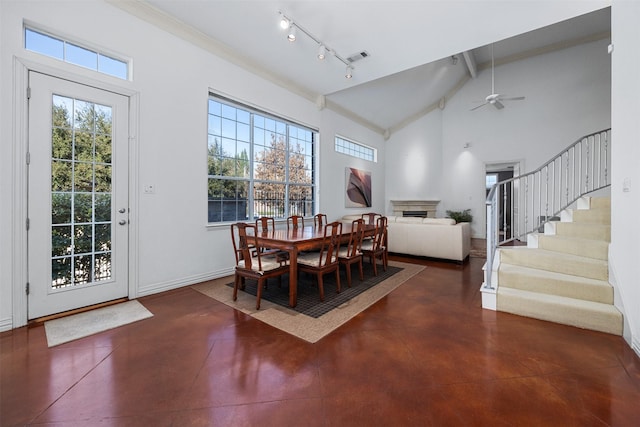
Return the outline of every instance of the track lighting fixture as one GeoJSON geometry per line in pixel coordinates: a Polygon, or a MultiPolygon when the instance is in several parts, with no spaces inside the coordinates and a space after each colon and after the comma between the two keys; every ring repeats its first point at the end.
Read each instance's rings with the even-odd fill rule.
{"type": "Polygon", "coordinates": [[[296,39],[296,28],[293,23],[292,23],[289,28],[287,38],[290,42],[294,42],[296,39]]]}
{"type": "Polygon", "coordinates": [[[328,53],[344,64],[347,68],[345,76],[348,80],[352,78],[354,69],[350,61],[341,56],[334,50],[329,47],[318,38],[280,11],[278,11],[280,18],[280,26],[283,30],[287,30],[287,39],[291,42],[295,42],[298,30],[314,41],[318,46],[318,51],[317,56],[318,60],[324,60],[328,53]]]}
{"type": "Polygon", "coordinates": [[[326,55],[326,48],[325,46],[321,44],[319,47],[319,49],[317,57],[320,60],[324,60],[326,55]]]}

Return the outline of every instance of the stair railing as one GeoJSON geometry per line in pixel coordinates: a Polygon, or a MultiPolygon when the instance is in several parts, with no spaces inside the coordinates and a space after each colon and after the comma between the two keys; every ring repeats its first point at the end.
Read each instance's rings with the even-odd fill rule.
{"type": "Polygon", "coordinates": [[[486,201],[486,218],[487,222],[486,235],[487,257],[484,288],[494,290],[491,279],[494,259],[498,247],[517,240],[525,240],[527,235],[535,231],[543,232],[545,222],[558,219],[559,214],[582,196],[610,185],[611,143],[611,128],[582,137],[542,166],[534,171],[496,183],[491,189],[486,201]]]}

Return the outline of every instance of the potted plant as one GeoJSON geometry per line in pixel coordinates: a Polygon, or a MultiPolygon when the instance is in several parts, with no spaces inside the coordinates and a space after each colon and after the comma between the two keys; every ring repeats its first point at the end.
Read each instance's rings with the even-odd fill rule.
{"type": "Polygon", "coordinates": [[[466,210],[459,211],[447,210],[446,213],[448,217],[453,219],[457,222],[455,223],[466,222],[472,222],[473,217],[471,213],[471,209],[464,209],[466,210]]]}

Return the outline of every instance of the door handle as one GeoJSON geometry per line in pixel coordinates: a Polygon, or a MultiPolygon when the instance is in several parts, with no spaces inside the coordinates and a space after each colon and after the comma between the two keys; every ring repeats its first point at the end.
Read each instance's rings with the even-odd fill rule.
{"type": "Polygon", "coordinates": [[[120,225],[126,225],[127,223],[127,221],[125,220],[121,220],[117,223],[120,225]]]}
{"type": "Polygon", "coordinates": [[[124,208],[122,208],[117,211],[120,213],[125,213],[126,211],[126,209],[124,208]]]}

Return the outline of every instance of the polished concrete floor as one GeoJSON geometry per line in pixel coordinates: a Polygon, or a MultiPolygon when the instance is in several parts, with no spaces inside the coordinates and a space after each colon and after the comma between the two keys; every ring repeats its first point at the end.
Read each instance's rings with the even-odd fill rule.
{"type": "Polygon", "coordinates": [[[47,348],[44,327],[22,328],[0,334],[0,425],[95,426],[561,426],[640,426],[640,360],[620,337],[480,309],[479,287],[482,281],[482,258],[473,258],[463,265],[421,261],[428,268],[385,298],[316,344],[309,344],[244,315],[189,288],[185,288],[140,299],[155,317],[53,348],[47,348]]]}

